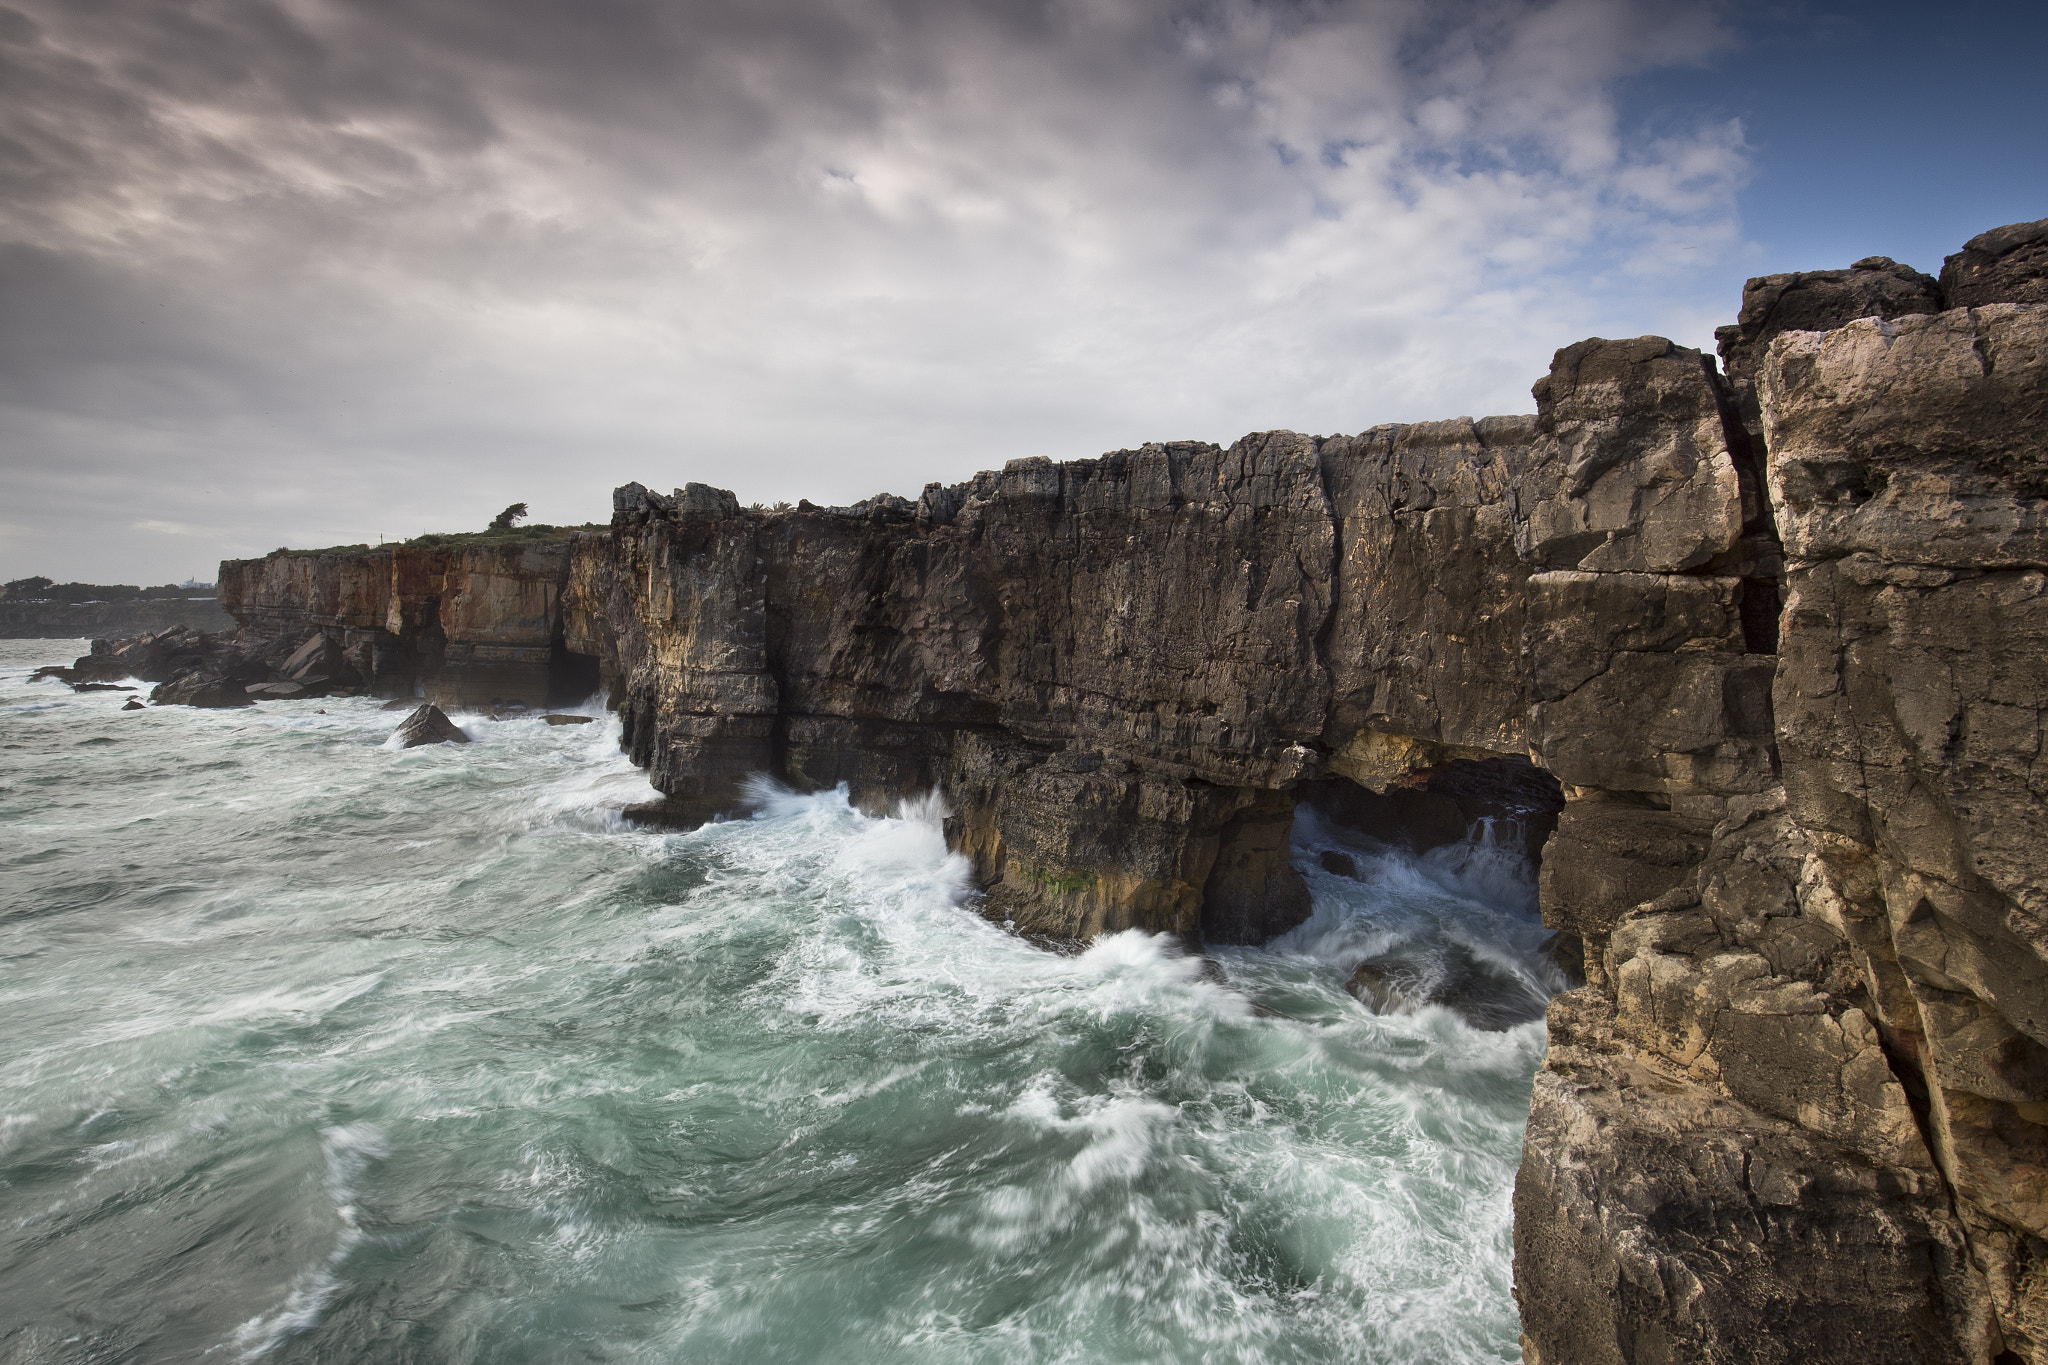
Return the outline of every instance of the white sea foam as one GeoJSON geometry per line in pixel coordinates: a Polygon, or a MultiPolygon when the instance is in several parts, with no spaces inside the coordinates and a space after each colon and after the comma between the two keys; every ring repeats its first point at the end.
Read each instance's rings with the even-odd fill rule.
{"type": "Polygon", "coordinates": [[[0,707],[48,702],[11,718],[0,844],[23,913],[0,919],[0,994],[12,1045],[0,1062],[0,1257],[32,1245],[43,1283],[80,1286],[27,1306],[26,1330],[72,1334],[84,1315],[120,1326],[95,1350],[138,1358],[359,1359],[459,1338],[480,1358],[596,1353],[653,1359],[1512,1361],[1508,1197],[1541,1025],[1490,1034],[1437,1007],[1378,1017],[1343,992],[1349,970],[1371,956],[1459,959],[1503,982],[1546,990],[1526,876],[1506,830],[1418,859],[1304,823],[1301,864],[1316,901],[1311,920],[1269,948],[1216,949],[1212,964],[1143,932],[1108,935],[1071,957],[1043,952],[981,918],[963,860],[946,850],[938,792],[876,819],[835,791],[802,795],[761,783],[732,820],[686,833],[619,826],[616,811],[653,793],[617,749],[617,721],[569,727],[465,717],[475,742],[397,753],[381,747],[400,718],[365,700],[266,703],[257,712],[134,711],[25,684],[26,669],[0,649],[0,707]],[[1322,837],[1354,856],[1360,880],[1329,875],[1312,855],[1322,837]]]}

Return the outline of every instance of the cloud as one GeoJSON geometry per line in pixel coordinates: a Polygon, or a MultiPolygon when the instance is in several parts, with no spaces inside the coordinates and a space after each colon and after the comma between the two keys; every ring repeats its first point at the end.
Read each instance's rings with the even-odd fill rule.
{"type": "Polygon", "coordinates": [[[184,574],[195,539],[108,547],[86,528],[140,522],[219,528],[208,554],[464,527],[521,498],[545,521],[603,518],[614,483],[708,480],[752,498],[838,501],[955,478],[1024,453],[1071,458],[1155,438],[1229,439],[1262,426],[1333,431],[1462,412],[1522,409],[1551,349],[1594,331],[1668,329],[1698,343],[1729,300],[1696,296],[1707,267],[1740,244],[1733,199],[1748,167],[1739,127],[1716,123],[1646,136],[1619,123],[1611,90],[1623,78],[1725,49],[1714,11],[1623,0],[1280,0],[995,0],[832,0],[507,6],[500,0],[201,0],[181,5],[6,0],[0,18],[0,357],[0,460],[42,533],[6,537],[0,572],[184,574]]]}

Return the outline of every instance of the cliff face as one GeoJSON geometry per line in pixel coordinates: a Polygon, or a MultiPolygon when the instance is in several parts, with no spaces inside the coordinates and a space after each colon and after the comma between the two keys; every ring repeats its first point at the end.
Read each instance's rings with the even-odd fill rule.
{"type": "Polygon", "coordinates": [[[446,704],[472,706],[514,702],[537,706],[580,700],[599,685],[593,661],[572,656],[565,645],[562,597],[577,544],[572,538],[503,545],[423,548],[400,546],[355,553],[275,553],[262,559],[221,562],[220,602],[249,635],[298,641],[317,631],[339,643],[350,665],[384,695],[422,695],[446,704]]]}
{"type": "Polygon", "coordinates": [[[1265,432],[1232,445],[1165,444],[1067,464],[1022,460],[963,485],[841,509],[745,510],[719,489],[619,489],[611,531],[524,552],[394,552],[223,564],[223,597],[252,630],[334,632],[381,687],[467,700],[530,698],[600,676],[673,821],[735,809],[756,772],[808,788],[842,782],[870,809],[942,785],[993,916],[1054,940],[1134,926],[1211,942],[1256,941],[1299,921],[1307,905],[1286,849],[1295,803],[1308,798],[1415,830],[1490,788],[1517,791],[1541,835],[1543,915],[1577,949],[1587,984],[1554,1001],[1516,1198],[1517,1280],[1531,1361],[2048,1359],[2048,911],[2041,875],[2048,491],[2048,303],[2033,298],[2041,224],[1978,237],[1934,280],[1888,261],[1753,282],[1714,362],[1659,338],[1583,342],[1559,352],[1530,416],[1424,423],[1329,439],[1265,432]]]}
{"type": "MultiPolygon", "coordinates": [[[[1671,799],[1667,828],[1690,839],[1661,893],[1652,879],[1626,889],[1606,924],[1586,924],[1589,985],[1552,1005],[1550,1060],[1536,1087],[1517,1198],[1518,1292],[1534,1357],[1554,1361],[1749,1359],[2048,1360],[2042,1254],[2048,1219],[2048,1039],[2041,906],[2043,777],[2035,768],[2048,668],[2043,665],[2043,404],[2048,401],[2048,307],[1990,304],[1940,312],[1914,310],[1764,338],[1752,371],[1773,521],[1785,538],[1787,595],[1768,705],[1778,762],[1760,754],[1713,804],[1671,799]]],[[[1546,913],[1566,920],[1572,910],[1574,802],[1545,857],[1546,913]]]]}

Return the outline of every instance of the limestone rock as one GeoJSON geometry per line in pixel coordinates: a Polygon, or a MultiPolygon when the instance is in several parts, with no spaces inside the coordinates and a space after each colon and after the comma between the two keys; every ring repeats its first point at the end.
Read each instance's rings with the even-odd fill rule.
{"type": "Polygon", "coordinates": [[[418,706],[401,724],[393,735],[402,749],[447,742],[468,743],[470,738],[433,704],[418,706]]]}
{"type": "Polygon", "coordinates": [[[2048,219],[1995,228],[1969,240],[1962,251],[1946,258],[1941,273],[1941,286],[1947,308],[1973,308],[1996,303],[2048,304],[2048,219]]]}
{"type": "Polygon", "coordinates": [[[1518,546],[1524,559],[1539,568],[1668,573],[1694,569],[1734,548],[1744,525],[1741,488],[1718,395],[1701,354],[1654,336],[1627,341],[1588,340],[1558,351],[1549,374],[1535,386],[1538,434],[1517,496],[1518,546]]]}
{"type": "Polygon", "coordinates": [[[357,680],[359,675],[339,640],[324,631],[309,638],[277,668],[283,682],[296,684],[307,690],[333,686],[357,680]]]}
{"type": "Polygon", "coordinates": [[[1818,560],[1863,553],[1889,565],[1984,569],[2033,567],[2048,559],[2048,452],[2039,433],[2048,414],[2048,305],[1999,304],[1889,322],[1860,321],[1826,333],[1787,333],[1773,343],[1759,382],[1770,449],[1770,476],[1787,550],[1796,557],[1818,560]]]}
{"type": "Polygon", "coordinates": [[[1982,1362],[1993,1336],[1961,1228],[1948,1212],[1945,1190],[1931,1162],[1884,1170],[1853,1149],[1729,1099],[1715,1087],[1613,1053],[1602,1035],[1608,1016],[1591,988],[1559,997],[1551,1008],[1551,1062],[1537,1079],[1515,1200],[1516,1294],[1524,1322],[1525,1360],[1553,1365],[1618,1365],[1631,1361],[1982,1362]]]}
{"type": "Polygon", "coordinates": [[[1868,257],[1845,269],[1789,273],[1753,278],[1746,283],[1736,323],[1716,329],[1717,348],[1729,380],[1739,394],[1749,393],[1767,347],[1779,334],[1790,331],[1827,331],[1862,318],[1890,319],[1943,311],[1943,285],[1923,273],[1885,257],[1868,257]]]}
{"type": "Polygon", "coordinates": [[[1567,803],[1544,853],[1541,874],[1547,925],[1594,943],[1603,942],[1625,912],[1640,904],[1651,902],[1682,883],[1689,884],[1709,849],[1709,832],[1696,820],[1623,798],[1602,795],[1567,803]]]}

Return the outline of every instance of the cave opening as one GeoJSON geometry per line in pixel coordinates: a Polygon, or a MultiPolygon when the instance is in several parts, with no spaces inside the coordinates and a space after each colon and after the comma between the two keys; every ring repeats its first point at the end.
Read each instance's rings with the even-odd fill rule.
{"type": "Polygon", "coordinates": [[[1557,779],[1520,757],[1446,761],[1377,793],[1342,777],[1318,780],[1300,790],[1291,833],[1292,862],[1309,889],[1314,909],[1293,937],[1300,945],[1339,968],[1347,990],[1376,1014],[1413,1014],[1440,1007],[1475,1029],[1500,1030],[1539,1020],[1551,994],[1582,982],[1580,943],[1543,927],[1538,911],[1538,873],[1543,849],[1565,804],[1557,779]]]}
{"type": "Polygon", "coordinates": [[[596,656],[568,651],[558,639],[552,647],[548,667],[545,705],[551,708],[576,705],[586,701],[599,691],[602,683],[600,661],[596,656]]]}

